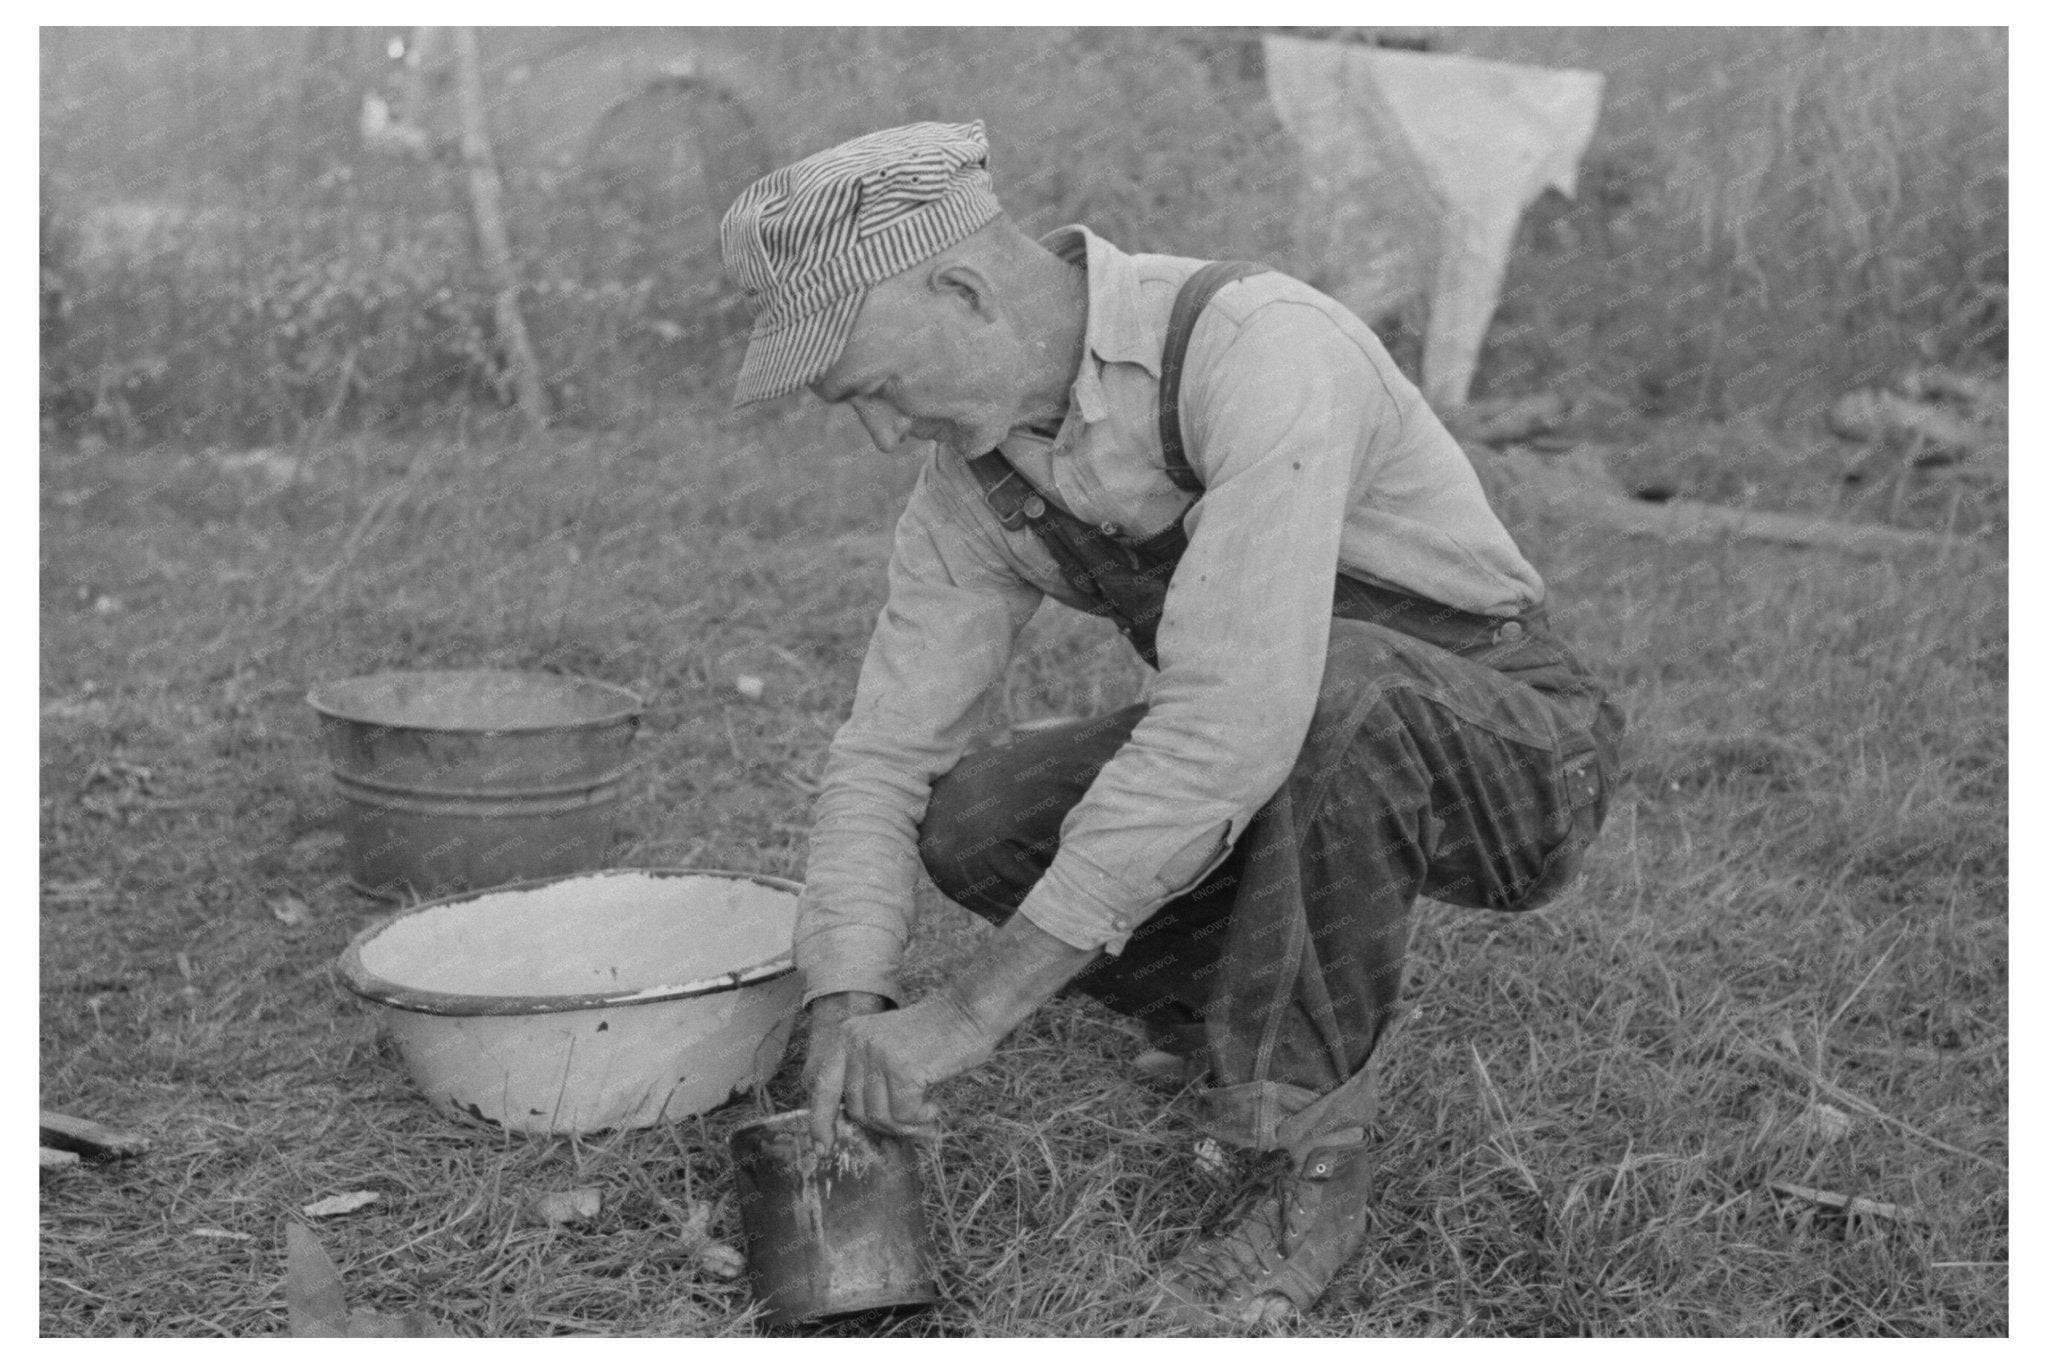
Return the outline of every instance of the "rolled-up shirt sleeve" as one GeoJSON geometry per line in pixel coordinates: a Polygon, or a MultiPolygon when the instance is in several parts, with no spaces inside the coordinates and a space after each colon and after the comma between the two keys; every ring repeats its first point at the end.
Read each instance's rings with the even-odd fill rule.
{"type": "Polygon", "coordinates": [[[859,990],[903,1002],[898,972],[909,933],[918,867],[917,832],[934,780],[958,762],[988,690],[1003,677],[1016,637],[1042,600],[1041,592],[1017,576],[990,541],[993,515],[950,490],[935,462],[927,464],[898,524],[888,571],[888,596],[870,640],[850,717],[834,737],[813,815],[805,883],[795,933],[795,961],[805,981],[804,1003],[825,994],[859,990]]]}
{"type": "Polygon", "coordinates": [[[1237,325],[1205,315],[1190,347],[1181,405],[1185,445],[1206,490],[1187,515],[1188,545],[1172,576],[1157,637],[1160,665],[1145,718],[1064,821],[1058,854],[1019,912],[1072,947],[1118,951],[1139,923],[1214,867],[1288,775],[1312,721],[1329,639],[1332,596],[1350,489],[1373,459],[1378,424],[1396,412],[1373,361],[1320,310],[1283,300],[1264,303],[1237,325]]]}

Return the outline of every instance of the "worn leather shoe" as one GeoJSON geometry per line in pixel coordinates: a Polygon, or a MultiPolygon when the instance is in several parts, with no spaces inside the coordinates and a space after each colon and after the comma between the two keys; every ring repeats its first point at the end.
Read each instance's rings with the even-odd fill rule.
{"type": "Polygon", "coordinates": [[[1323,1294],[1339,1270],[1359,1248],[1366,1236],[1373,1161],[1361,1128],[1354,1128],[1324,1137],[1256,1187],[1243,1214],[1221,1228],[1205,1234],[1179,1254],[1164,1273],[1153,1311],[1184,1327],[1273,1324],[1307,1311],[1323,1294]]]}

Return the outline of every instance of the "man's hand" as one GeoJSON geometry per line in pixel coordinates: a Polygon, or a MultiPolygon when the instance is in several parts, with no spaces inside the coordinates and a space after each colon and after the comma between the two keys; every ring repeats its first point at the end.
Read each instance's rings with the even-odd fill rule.
{"type": "Polygon", "coordinates": [[[881,1013],[889,1008],[889,1001],[881,995],[856,992],[824,995],[813,1001],[807,1011],[810,1022],[803,1082],[809,1096],[813,1138],[818,1150],[828,1150],[835,1139],[843,1084],[847,1066],[843,1028],[850,1019],[881,1013]]]}
{"type": "Polygon", "coordinates": [[[847,1115],[871,1128],[903,1137],[935,1137],[938,1133],[936,1112],[925,1097],[928,1088],[989,1060],[1001,1038],[959,1004],[948,989],[900,1011],[851,1019],[842,1027],[845,1064],[841,1087],[847,1115]]]}
{"type": "Polygon", "coordinates": [[[812,1115],[812,1136],[821,1151],[835,1141],[842,1099],[848,1116],[880,1131],[913,1136],[936,1135],[935,1115],[926,1097],[927,1089],[988,1059],[1002,1038],[1101,952],[1070,947],[1019,915],[1012,917],[967,963],[953,982],[912,1007],[887,1014],[888,1001],[879,995],[850,992],[821,996],[810,1005],[811,1031],[804,1074],[812,1115]]]}
{"type": "Polygon", "coordinates": [[[812,1115],[812,1137],[822,1151],[835,1141],[842,1102],[847,1116],[877,1130],[905,1136],[936,1136],[935,1116],[924,1094],[931,1086],[988,1059],[1000,1037],[990,1035],[945,992],[903,1010],[887,1013],[888,1002],[879,995],[848,993],[821,997],[810,1006],[811,1030],[804,1074],[812,1115]]]}

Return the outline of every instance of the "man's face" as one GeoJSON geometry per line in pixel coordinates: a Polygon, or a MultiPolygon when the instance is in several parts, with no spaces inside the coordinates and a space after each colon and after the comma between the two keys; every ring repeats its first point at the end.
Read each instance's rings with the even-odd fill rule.
{"type": "Polygon", "coordinates": [[[983,453],[1000,443],[1015,422],[1020,395],[1013,391],[1014,351],[1006,324],[953,289],[930,287],[926,272],[912,269],[869,289],[845,347],[831,369],[810,387],[819,399],[852,407],[878,449],[890,453],[906,440],[937,440],[965,459],[983,453]]]}

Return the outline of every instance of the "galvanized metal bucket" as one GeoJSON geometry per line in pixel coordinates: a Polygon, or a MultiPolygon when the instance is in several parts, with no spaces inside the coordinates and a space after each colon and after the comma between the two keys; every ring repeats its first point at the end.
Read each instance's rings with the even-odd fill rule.
{"type": "Polygon", "coordinates": [[[322,740],[343,805],[342,827],[349,880],[360,890],[382,898],[431,897],[602,867],[631,744],[643,709],[642,698],[623,688],[579,677],[502,670],[390,672],[329,683],[309,693],[307,703],[320,717],[322,740]]]}
{"type": "Polygon", "coordinates": [[[937,1299],[916,1154],[910,1143],[842,1121],[839,1139],[830,1151],[819,1153],[809,1133],[810,1110],[800,1109],[741,1125],[731,1136],[752,1290],[770,1325],[783,1326],[881,1308],[926,1306],[937,1299]]]}

